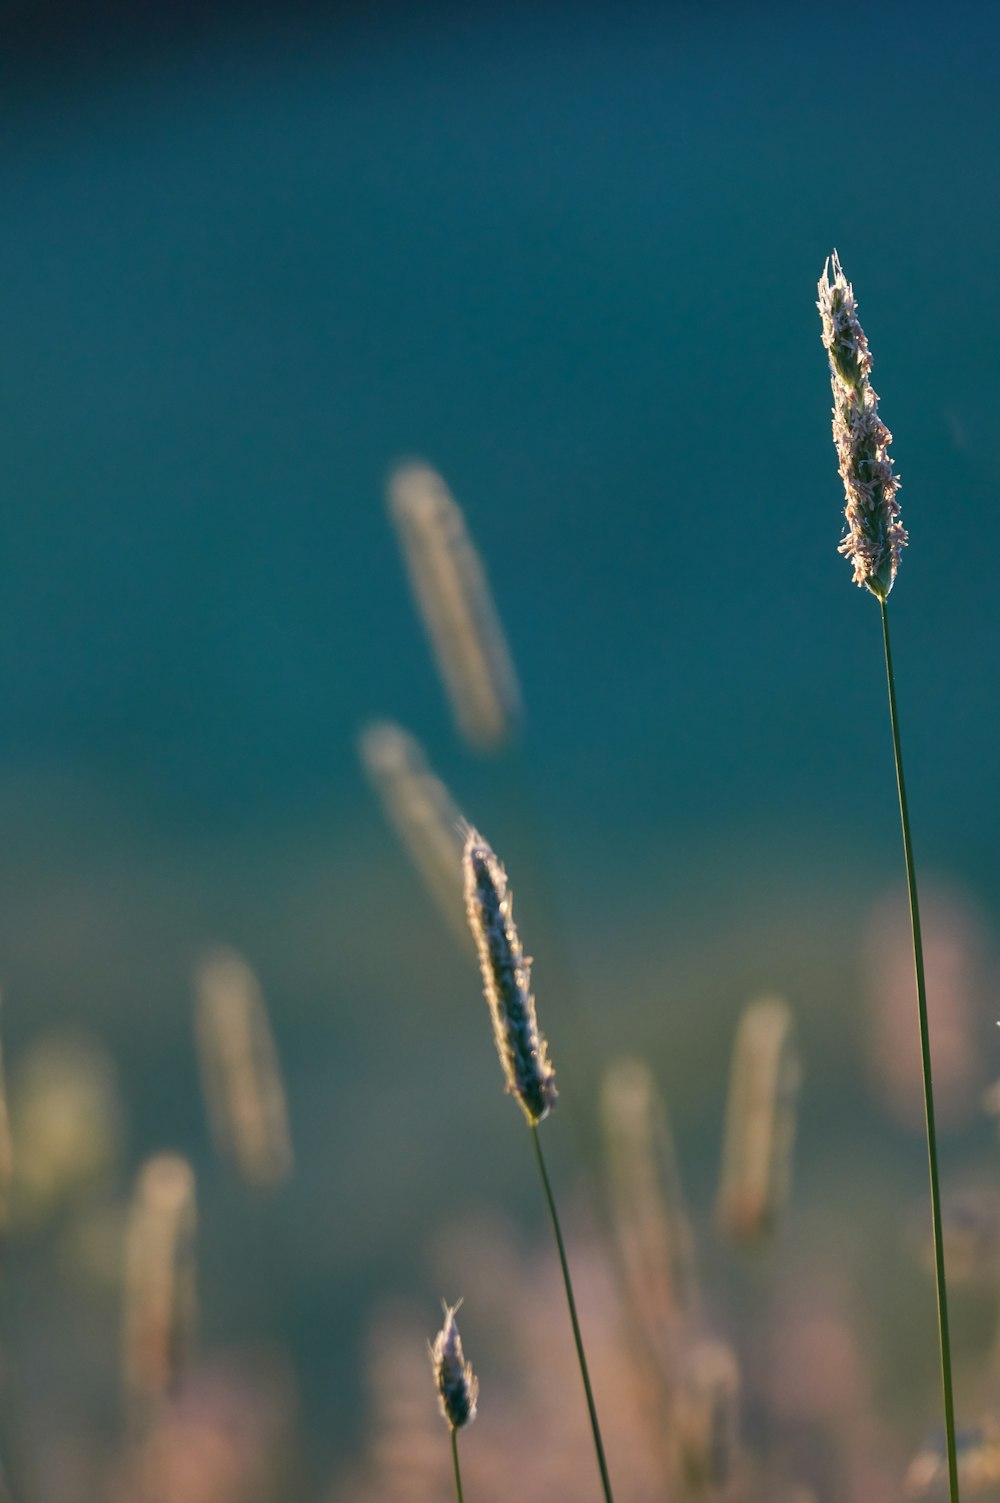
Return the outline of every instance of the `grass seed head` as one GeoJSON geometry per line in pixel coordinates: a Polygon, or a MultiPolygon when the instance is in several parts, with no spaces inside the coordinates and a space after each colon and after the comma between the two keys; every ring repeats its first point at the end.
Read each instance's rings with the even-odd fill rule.
{"type": "Polygon", "coordinates": [[[738,1467],[740,1451],[740,1373],[735,1353],[726,1343],[707,1337],[699,1340],[689,1349],[682,1364],[680,1393],[676,1418],[684,1476],[690,1490],[716,1498],[724,1496],[731,1487],[738,1467]]]}
{"type": "Polygon", "coordinates": [[[534,998],[530,986],[530,960],[524,956],[513,916],[512,897],[505,872],[490,846],[475,829],[468,829],[463,858],[467,915],[479,957],[486,998],[489,1004],[497,1049],[510,1093],[516,1097],[530,1125],[535,1126],[548,1114],[556,1102],[555,1072],[549,1060],[546,1043],[538,1028],[534,998]]]}
{"type": "Polygon", "coordinates": [[[257,1188],[272,1188],[287,1178],[294,1164],[285,1088],[265,1000],[255,974],[237,952],[221,949],[204,955],[195,972],[195,1033],[202,1083],[214,1139],[221,1156],[230,1161],[244,1180],[257,1188]]]}
{"type": "Polygon", "coordinates": [[[188,1161],[175,1153],[160,1153],[146,1160],[138,1176],[128,1216],[125,1251],[123,1358],[126,1389],[132,1400],[149,1402],[177,1390],[191,1349],[196,1312],[194,1239],[196,1228],[195,1175],[188,1161]]]}
{"type": "Polygon", "coordinates": [[[478,1395],[478,1383],[470,1363],[466,1362],[455,1317],[461,1301],[450,1307],[444,1302],[444,1324],[430,1348],[431,1358],[442,1414],[452,1430],[456,1430],[472,1422],[476,1414],[478,1395]]]}
{"type": "Polygon", "coordinates": [[[676,1150],[664,1102],[649,1067],[638,1059],[620,1059],[607,1070],[601,1087],[601,1118],[615,1228],[623,1262],[627,1287],[642,1315],[654,1348],[670,1350],[669,1336],[698,1317],[699,1295],[693,1231],[685,1202],[676,1150]]]}
{"type": "Polygon", "coordinates": [[[896,495],[900,485],[887,451],[893,437],[878,415],[878,396],[870,384],[871,356],[866,337],[857,317],[857,303],[836,251],[827,261],[818,285],[823,344],[828,351],[833,395],[833,437],[845,491],[847,531],[838,548],[854,565],[854,581],[884,601],[892,588],[907,535],[901,523],[896,495]]]}
{"type": "Polygon", "coordinates": [[[477,751],[493,751],[515,737],[521,718],[521,695],[517,676],[481,558],[468,532],[463,512],[439,474],[421,461],[408,461],[396,467],[389,480],[389,512],[398,534],[413,593],[461,736],[477,751]]]}
{"type": "Polygon", "coordinates": [[[791,1012],[784,1000],[766,997],[749,1004],[741,1017],[733,1048],[726,1116],[721,1180],[716,1213],[721,1230],[733,1243],[753,1244],[770,1234],[789,1196],[801,1066],[794,1041],[791,1012]]]}
{"type": "Polygon", "coordinates": [[[388,820],[394,828],[440,912],[464,947],[470,942],[463,897],[461,812],[445,784],[432,771],[420,743],[407,731],[391,721],[369,723],[358,740],[361,763],[388,820]]]}

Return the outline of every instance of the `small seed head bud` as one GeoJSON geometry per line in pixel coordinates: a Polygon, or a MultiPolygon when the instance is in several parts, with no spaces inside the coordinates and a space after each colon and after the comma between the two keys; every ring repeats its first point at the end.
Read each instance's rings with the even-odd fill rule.
{"type": "Polygon", "coordinates": [[[456,1430],[472,1422],[476,1414],[478,1395],[478,1382],[469,1363],[465,1361],[462,1344],[455,1317],[461,1301],[453,1307],[443,1304],[445,1318],[443,1327],[429,1348],[442,1414],[452,1430],[456,1430]]]}

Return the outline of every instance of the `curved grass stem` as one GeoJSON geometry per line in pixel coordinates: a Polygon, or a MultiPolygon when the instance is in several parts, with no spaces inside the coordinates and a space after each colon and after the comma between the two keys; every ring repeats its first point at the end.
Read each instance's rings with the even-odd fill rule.
{"type": "Polygon", "coordinates": [[[950,1495],[951,1503],[959,1503],[958,1475],[951,1357],[940,1193],[927,1002],[918,897],[900,740],[887,607],[886,599],[880,599],[891,724],[913,941],[929,1165],[941,1372],[945,1417],[945,1429],[950,1495]]]}
{"type": "Polygon", "coordinates": [[[541,1147],[537,1124],[531,1124],[530,1130],[557,1246],[576,1349],[606,1503],[613,1503],[611,1487],[578,1318],[570,1273],[558,1215],[541,1147]]]}

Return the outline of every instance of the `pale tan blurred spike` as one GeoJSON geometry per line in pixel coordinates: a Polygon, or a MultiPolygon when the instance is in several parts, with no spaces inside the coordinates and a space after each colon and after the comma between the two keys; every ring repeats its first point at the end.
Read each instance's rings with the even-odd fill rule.
{"type": "Polygon", "coordinates": [[[666,1108],[649,1067],[637,1059],[623,1059],[613,1064],[604,1077],[601,1095],[601,1112],[614,1224],[621,1248],[630,1293],[656,1346],[668,1346],[657,1354],[667,1360],[677,1329],[697,1322],[700,1303],[693,1230],[686,1207],[674,1143],[666,1108]]]}
{"type": "Polygon", "coordinates": [[[12,1067],[9,1094],[10,1132],[14,1147],[11,1215],[22,1226],[39,1226],[67,1206],[78,1205],[101,1193],[112,1179],[123,1150],[124,1118],[112,1056],[95,1038],[76,1030],[58,1030],[38,1035],[17,1057],[12,1067]]]}
{"type": "Polygon", "coordinates": [[[123,1378],[134,1421],[147,1420],[158,1402],[179,1387],[192,1348],[196,1314],[195,1238],[197,1220],[194,1173],[188,1161],[175,1153],[160,1153],[147,1160],[141,1168],[134,1189],[127,1222],[124,1265],[123,1378]]]}
{"type": "Polygon", "coordinates": [[[782,999],[763,998],[748,1005],[738,1025],[732,1058],[717,1216],[721,1230],[736,1243],[754,1242],[769,1234],[787,1200],[791,1182],[791,1168],[801,1070],[793,1039],[791,1011],[782,999]]]}
{"type": "Polygon", "coordinates": [[[204,1094],[215,1143],[221,1156],[233,1164],[246,1183],[269,1188],[283,1181],[291,1171],[293,1159],[285,1089],[263,995],[254,973],[236,952],[220,949],[205,956],[196,969],[195,1032],[204,1094]]]}
{"type": "Polygon", "coordinates": [[[398,533],[416,602],[431,641],[432,650],[460,733],[475,750],[492,750],[512,738],[520,721],[521,697],[517,677],[480,558],[466,528],[464,515],[439,474],[424,462],[410,461],[397,466],[389,480],[389,511],[398,533]]]}
{"type": "Polygon", "coordinates": [[[721,1499],[730,1493],[736,1480],[740,1457],[740,1373],[735,1353],[727,1343],[705,1337],[693,1344],[684,1355],[675,1410],[675,1422],[684,1477],[694,1495],[721,1499]]]}
{"type": "Polygon", "coordinates": [[[444,783],[432,773],[419,741],[393,722],[381,721],[366,726],[359,740],[359,752],[363,768],[381,804],[386,817],[400,839],[438,909],[464,948],[472,945],[465,910],[462,856],[464,843],[462,814],[444,783]]]}

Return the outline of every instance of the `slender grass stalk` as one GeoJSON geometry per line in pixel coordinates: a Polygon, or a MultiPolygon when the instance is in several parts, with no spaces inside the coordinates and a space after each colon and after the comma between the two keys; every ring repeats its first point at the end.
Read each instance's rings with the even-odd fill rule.
{"type": "Polygon", "coordinates": [[[457,1436],[457,1428],[451,1428],[451,1446],[457,1499],[457,1503],[464,1503],[464,1499],[458,1451],[457,1436]]]}
{"type": "Polygon", "coordinates": [[[897,494],[900,484],[888,452],[893,437],[879,416],[878,397],[871,384],[872,357],[866,336],[857,317],[857,302],[836,252],[827,261],[818,285],[823,344],[828,353],[833,401],[833,436],[844,486],[846,531],[839,548],[853,562],[855,583],[877,597],[881,610],[891,726],[896,771],[913,942],[931,1195],[935,1273],[948,1472],[951,1503],[959,1503],[958,1473],[951,1359],[929,1031],[919,907],[901,750],[887,605],[908,536],[901,522],[897,494]]]}
{"type": "Polygon", "coordinates": [[[945,1414],[945,1433],[951,1503],[959,1503],[958,1471],[953,1389],[943,1236],[927,1002],[918,895],[900,738],[887,605],[885,596],[880,601],[890,714],[913,942],[929,1166],[941,1372],[945,1414]]]}
{"type": "Polygon", "coordinates": [[[530,1129],[536,1158],[550,1215],[558,1252],[576,1349],[605,1498],[608,1503],[613,1503],[613,1497],[578,1317],[570,1272],[557,1210],[542,1150],[537,1123],[530,1123],[530,1129]]]}

